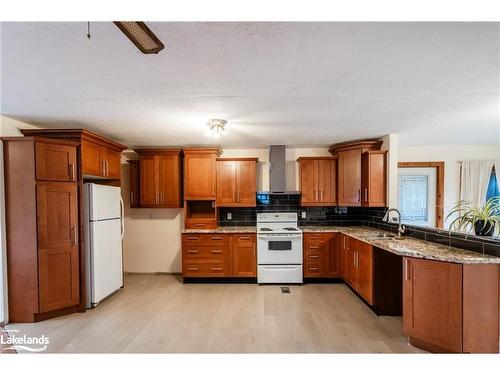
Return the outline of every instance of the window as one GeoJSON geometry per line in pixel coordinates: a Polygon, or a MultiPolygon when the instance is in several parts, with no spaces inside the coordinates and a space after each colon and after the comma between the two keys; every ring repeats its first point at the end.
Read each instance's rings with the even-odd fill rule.
{"type": "Polygon", "coordinates": [[[410,225],[431,227],[435,226],[436,192],[436,168],[404,168],[400,167],[398,170],[398,208],[401,213],[401,222],[410,225]]]}
{"type": "Polygon", "coordinates": [[[500,196],[500,193],[498,184],[496,176],[496,172],[494,168],[493,169],[490,178],[486,195],[486,201],[491,198],[500,196]]]}

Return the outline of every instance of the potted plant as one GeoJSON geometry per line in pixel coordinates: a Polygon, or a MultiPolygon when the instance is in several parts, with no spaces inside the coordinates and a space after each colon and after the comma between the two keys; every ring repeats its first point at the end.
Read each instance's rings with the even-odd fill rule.
{"type": "Polygon", "coordinates": [[[447,216],[447,219],[458,213],[458,216],[450,224],[448,229],[452,230],[472,232],[473,229],[476,235],[483,236],[492,236],[500,227],[500,197],[492,197],[485,202],[485,204],[479,206],[471,202],[465,201],[459,201],[447,216]]]}

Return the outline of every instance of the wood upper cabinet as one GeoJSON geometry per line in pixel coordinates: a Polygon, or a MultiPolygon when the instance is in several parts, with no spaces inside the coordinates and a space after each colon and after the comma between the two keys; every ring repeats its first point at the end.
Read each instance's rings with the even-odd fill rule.
{"type": "Polygon", "coordinates": [[[342,151],[338,153],[338,202],[339,206],[361,206],[361,149],[354,149],[352,150],[342,151]]]}
{"type": "Polygon", "coordinates": [[[217,207],[256,207],[256,166],[257,158],[219,159],[217,161],[217,175],[216,198],[217,207]]]}
{"type": "Polygon", "coordinates": [[[216,200],[216,158],[221,155],[221,150],[216,148],[189,148],[184,150],[184,200],[216,200]]]}
{"type": "Polygon", "coordinates": [[[362,175],[361,182],[361,205],[364,207],[386,207],[387,205],[386,195],[387,177],[387,169],[386,162],[387,151],[368,151],[363,153],[361,159],[361,171],[362,175]]]}
{"type": "Polygon", "coordinates": [[[231,275],[234,277],[256,277],[257,275],[256,241],[256,234],[233,234],[230,236],[231,246],[232,270],[231,275]]]}
{"type": "Polygon", "coordinates": [[[36,179],[51,181],[77,181],[77,166],[76,147],[68,145],[55,143],[51,140],[47,140],[44,142],[40,141],[35,143],[36,151],[35,150],[36,179]]]}
{"type": "Polygon", "coordinates": [[[119,179],[121,174],[121,169],[120,158],[121,152],[87,140],[82,140],[81,144],[82,156],[82,173],[89,176],[104,177],[112,179],[119,179]]]}
{"type": "Polygon", "coordinates": [[[181,185],[182,161],[180,149],[148,149],[146,150],[134,150],[139,154],[140,158],[137,173],[131,173],[131,182],[131,186],[135,184],[139,186],[139,200],[137,207],[165,208],[182,206],[181,185]],[[132,180],[134,177],[139,179],[139,183],[132,180]]]}
{"type": "MultiPolygon", "coordinates": [[[[337,197],[338,205],[344,207],[361,206],[363,198],[362,187],[366,187],[366,201],[372,201],[371,206],[378,206],[381,202],[380,192],[385,190],[385,179],[383,187],[379,186],[382,179],[381,173],[385,173],[384,169],[379,169],[379,158],[377,157],[371,161],[372,165],[370,168],[362,170],[362,155],[366,152],[379,151],[382,145],[382,141],[378,140],[366,140],[339,144],[331,146],[329,150],[332,155],[338,157],[337,166],[338,170],[337,177],[337,197]],[[362,176],[365,177],[363,182],[362,176]],[[365,176],[369,176],[368,180],[365,176]]],[[[365,203],[365,207],[371,205],[365,203]]]]}
{"type": "Polygon", "coordinates": [[[130,207],[135,208],[140,207],[139,201],[140,197],[139,196],[140,189],[139,182],[140,184],[139,171],[140,167],[139,164],[139,160],[129,160],[129,177],[130,181],[129,188],[129,197],[130,207]]]}
{"type": "Polygon", "coordinates": [[[337,196],[336,192],[337,164],[336,158],[330,157],[323,158],[307,157],[302,157],[297,160],[299,164],[301,199],[301,206],[328,206],[335,205],[337,200],[337,196]]]}
{"type": "Polygon", "coordinates": [[[77,187],[76,183],[54,182],[44,182],[36,183],[37,196],[38,260],[39,282],[39,305],[41,313],[75,305],[79,303],[78,242],[78,206],[77,187]]]}
{"type": "Polygon", "coordinates": [[[411,344],[433,352],[499,353],[499,321],[498,317],[499,287],[499,266],[495,264],[458,264],[432,260],[403,257],[403,331],[410,339],[411,344]]]}

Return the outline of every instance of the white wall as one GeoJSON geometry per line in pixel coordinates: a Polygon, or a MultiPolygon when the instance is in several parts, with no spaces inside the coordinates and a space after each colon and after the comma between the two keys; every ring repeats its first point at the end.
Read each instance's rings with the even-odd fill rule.
{"type": "MultiPolygon", "coordinates": [[[[404,162],[431,161],[445,161],[444,190],[444,216],[446,217],[450,210],[459,199],[460,169],[460,165],[459,161],[468,160],[496,160],[500,159],[500,144],[495,145],[455,145],[433,146],[417,146],[399,147],[398,154],[399,161],[404,162]]],[[[449,221],[444,223],[446,229],[448,226],[449,221]]]]}
{"type": "MultiPolygon", "coordinates": [[[[181,272],[181,238],[180,233],[184,223],[182,209],[130,209],[129,200],[129,168],[126,162],[122,166],[122,193],[126,207],[125,212],[124,259],[124,267],[126,272],[167,272],[172,273],[181,272]]],[[[269,167],[268,148],[265,149],[225,149],[222,157],[258,157],[259,161],[257,165],[257,190],[269,190],[269,167]]],[[[298,173],[298,165],[295,161],[300,156],[331,156],[326,148],[297,148],[295,149],[287,149],[286,155],[287,163],[287,190],[298,190],[299,186],[298,173]]],[[[123,160],[136,158],[136,154],[125,152],[123,160]]]]}
{"type": "MultiPolygon", "coordinates": [[[[6,261],[5,225],[5,210],[4,187],[3,158],[3,145],[0,141],[0,322],[6,321],[8,320],[7,295],[7,284],[6,261]]],[[[0,136],[23,136],[19,131],[20,128],[33,128],[33,126],[4,116],[0,116],[0,136]]]]}

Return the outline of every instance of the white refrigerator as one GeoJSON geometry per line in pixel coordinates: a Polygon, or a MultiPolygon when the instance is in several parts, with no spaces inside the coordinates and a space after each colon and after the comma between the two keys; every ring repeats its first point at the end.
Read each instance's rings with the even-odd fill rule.
{"type": "Polygon", "coordinates": [[[85,225],[85,236],[87,280],[87,308],[92,308],[119,290],[123,285],[122,241],[124,232],[123,219],[124,210],[120,188],[92,183],[84,183],[85,225]]]}

